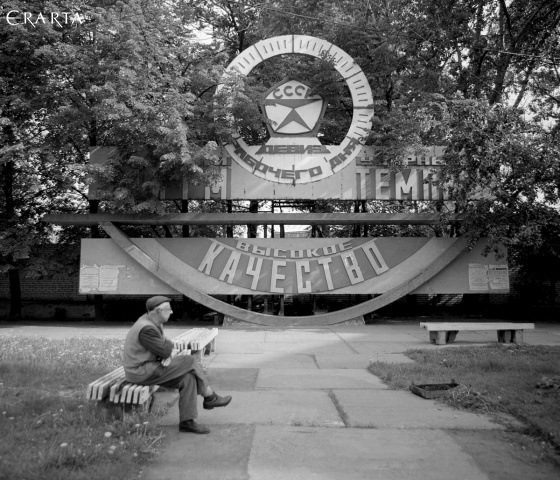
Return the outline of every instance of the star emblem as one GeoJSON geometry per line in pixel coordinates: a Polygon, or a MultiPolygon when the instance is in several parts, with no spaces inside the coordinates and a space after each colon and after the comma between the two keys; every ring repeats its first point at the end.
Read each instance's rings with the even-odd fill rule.
{"type": "MultiPolygon", "coordinates": [[[[278,126],[273,127],[277,131],[288,125],[292,122],[294,122],[302,126],[307,131],[311,131],[315,125],[307,123],[298,111],[300,108],[316,102],[322,102],[322,98],[318,97],[305,99],[283,99],[265,100],[265,106],[271,106],[278,105],[288,107],[290,110],[278,126]]],[[[318,105],[320,108],[321,104],[318,105]]]]}
{"type": "Polygon", "coordinates": [[[310,88],[306,85],[297,80],[288,80],[274,86],[267,93],[262,104],[266,116],[269,121],[268,127],[271,135],[308,135],[316,129],[324,110],[324,101],[322,97],[318,95],[308,96],[310,88]]]}

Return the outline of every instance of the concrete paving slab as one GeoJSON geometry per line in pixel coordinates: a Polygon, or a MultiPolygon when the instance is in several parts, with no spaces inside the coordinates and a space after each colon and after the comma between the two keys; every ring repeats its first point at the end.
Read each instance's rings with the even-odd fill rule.
{"type": "Polygon", "coordinates": [[[403,342],[349,342],[348,345],[358,353],[362,354],[377,353],[401,353],[405,351],[411,347],[403,342]]]}
{"type": "Polygon", "coordinates": [[[247,343],[254,342],[260,342],[264,341],[266,334],[266,330],[249,330],[233,329],[225,327],[219,327],[219,332],[218,339],[226,341],[247,343]]]}
{"type": "Polygon", "coordinates": [[[339,339],[337,335],[327,329],[303,330],[296,330],[267,331],[265,337],[265,342],[270,343],[295,343],[320,342],[322,341],[331,343],[337,342],[339,339]]]}
{"type": "Polygon", "coordinates": [[[333,392],[347,416],[351,427],[381,428],[412,429],[477,429],[486,430],[504,428],[498,424],[490,422],[489,417],[457,410],[432,400],[422,398],[407,391],[379,390],[335,390],[333,392]]]}
{"type": "Polygon", "coordinates": [[[488,480],[470,457],[444,432],[435,430],[416,431],[362,429],[337,429],[290,427],[256,426],[248,469],[250,478],[262,480],[308,480],[313,479],[332,480],[404,480],[419,479],[442,480],[456,479],[473,480],[488,480]]]}
{"type": "Polygon", "coordinates": [[[260,389],[266,388],[273,389],[280,388],[289,390],[324,389],[386,389],[387,387],[383,384],[379,378],[373,375],[364,369],[329,369],[309,370],[303,369],[296,372],[291,370],[271,369],[260,369],[255,388],[260,389]]]}
{"type": "Polygon", "coordinates": [[[358,332],[368,334],[373,334],[372,329],[377,333],[388,333],[395,332],[393,324],[385,323],[375,323],[377,324],[361,325],[332,325],[327,327],[334,332],[341,333],[341,332],[350,333],[356,333],[358,332]]]}
{"type": "Polygon", "coordinates": [[[312,355],[308,354],[263,353],[265,354],[216,354],[211,364],[211,368],[258,368],[303,369],[317,369],[318,367],[312,355]]]}
{"type": "Polygon", "coordinates": [[[315,358],[319,368],[324,369],[365,369],[369,364],[371,354],[342,353],[344,354],[316,354],[315,358]]]}
{"type": "Polygon", "coordinates": [[[314,356],[320,369],[366,369],[371,361],[377,361],[389,363],[414,363],[411,359],[405,355],[400,353],[370,353],[366,354],[335,354],[335,355],[319,354],[314,356]]]}
{"type": "MultiPolygon", "coordinates": [[[[197,421],[206,425],[239,424],[250,424],[296,426],[315,426],[339,428],[344,428],[345,426],[327,392],[318,390],[299,390],[293,391],[267,390],[265,391],[241,392],[232,392],[232,401],[227,407],[214,409],[209,411],[202,408],[202,400],[199,401],[198,411],[199,416],[197,421]]],[[[161,425],[176,425],[178,421],[178,405],[173,405],[161,421],[161,425]]]]}
{"type": "MultiPolygon", "coordinates": [[[[306,354],[329,353],[333,354],[342,353],[353,353],[353,349],[339,340],[337,341],[310,341],[299,343],[286,343],[274,342],[259,344],[261,348],[261,353],[279,353],[302,354],[306,354]]],[[[226,352],[230,354],[234,352],[226,352]]]]}
{"type": "Polygon", "coordinates": [[[427,330],[420,330],[420,328],[418,332],[412,332],[408,335],[414,339],[413,341],[424,342],[429,342],[429,334],[427,330]]]}
{"type": "Polygon", "coordinates": [[[176,422],[173,426],[163,427],[165,438],[165,447],[161,452],[144,470],[140,478],[144,480],[182,480],[191,479],[218,480],[248,480],[248,463],[255,427],[251,425],[225,425],[213,427],[209,435],[199,435],[179,432],[176,422]]]}
{"type": "Polygon", "coordinates": [[[208,377],[211,387],[222,394],[226,392],[252,390],[255,388],[256,383],[259,372],[259,368],[215,368],[213,367],[209,369],[208,377]]]}
{"type": "Polygon", "coordinates": [[[221,338],[219,342],[216,343],[216,353],[239,354],[259,354],[264,352],[263,343],[251,342],[236,342],[230,341],[224,342],[221,338]]]}
{"type": "Polygon", "coordinates": [[[395,333],[371,332],[367,333],[355,332],[338,332],[338,334],[344,341],[351,342],[398,342],[398,343],[411,341],[415,341],[415,338],[411,338],[409,334],[405,332],[401,333],[395,333]]]}

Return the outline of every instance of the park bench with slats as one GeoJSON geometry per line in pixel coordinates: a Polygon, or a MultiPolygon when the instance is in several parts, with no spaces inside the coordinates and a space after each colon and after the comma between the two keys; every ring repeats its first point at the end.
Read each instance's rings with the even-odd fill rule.
{"type": "Polygon", "coordinates": [[[453,343],[459,331],[485,331],[492,330],[497,331],[498,343],[508,343],[523,344],[523,330],[534,329],[534,323],[528,323],[489,322],[476,323],[458,322],[460,323],[448,322],[434,323],[424,322],[419,324],[421,328],[428,330],[430,342],[439,345],[453,343]]]}
{"type": "MultiPolygon", "coordinates": [[[[153,393],[159,389],[159,385],[138,385],[126,381],[124,367],[120,367],[96,380],[88,385],[86,392],[86,399],[98,401],[108,399],[110,402],[118,404],[142,405],[145,409],[149,408],[150,403],[153,393]]],[[[218,329],[194,328],[183,333],[173,339],[174,355],[192,354],[198,356],[197,360],[201,359],[203,352],[208,355],[215,350],[215,339],[218,333],[218,329]]]]}

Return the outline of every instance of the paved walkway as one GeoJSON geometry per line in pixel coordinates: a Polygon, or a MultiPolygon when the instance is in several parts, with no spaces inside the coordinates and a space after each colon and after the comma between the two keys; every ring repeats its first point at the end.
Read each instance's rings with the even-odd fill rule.
{"type": "MultiPolygon", "coordinates": [[[[381,480],[442,479],[543,480],[557,477],[558,472],[528,463],[503,427],[484,416],[457,411],[431,400],[425,400],[407,391],[392,391],[366,369],[371,359],[397,363],[411,362],[403,353],[410,348],[436,349],[490,343],[496,340],[496,332],[460,332],[454,345],[442,346],[430,345],[426,331],[420,329],[417,321],[397,321],[365,326],[283,329],[243,327],[221,328],[216,341],[216,352],[203,361],[209,368],[211,383],[218,393],[233,395],[229,407],[205,411],[199,398],[199,421],[211,429],[209,436],[178,433],[178,411],[176,401],[162,420],[164,435],[161,454],[141,475],[142,480],[248,480],[377,479],[381,480]]],[[[1,328],[0,332],[63,338],[89,335],[124,339],[128,326],[75,325],[42,326],[23,325],[1,328]]],[[[524,332],[528,344],[560,345],[560,324],[537,324],[535,331],[524,332]]],[[[158,395],[157,401],[173,403],[176,393],[169,391],[158,395]]],[[[171,337],[174,330],[188,327],[170,324],[167,330],[171,337]]]]}
{"type": "MultiPolygon", "coordinates": [[[[209,435],[182,434],[177,431],[178,411],[176,403],[162,420],[166,437],[162,455],[142,475],[143,480],[218,479],[286,480],[339,479],[440,479],[537,478],[528,467],[506,459],[499,476],[492,474],[493,462],[487,458],[480,460],[468,449],[469,441],[500,441],[494,434],[505,429],[484,416],[457,411],[431,400],[426,400],[405,391],[391,391],[365,368],[371,359],[397,363],[411,362],[403,353],[408,348],[454,348],[461,345],[475,345],[496,341],[496,332],[460,333],[455,344],[444,347],[428,344],[428,332],[419,329],[417,321],[358,327],[277,329],[238,328],[222,328],[217,339],[216,353],[205,359],[213,386],[220,393],[233,395],[232,403],[228,407],[206,411],[199,400],[199,421],[212,429],[209,435]]],[[[526,343],[560,344],[560,326],[542,325],[535,332],[525,332],[526,343]]],[[[508,455],[506,438],[498,448],[493,444],[493,452],[500,456],[508,455]]]]}

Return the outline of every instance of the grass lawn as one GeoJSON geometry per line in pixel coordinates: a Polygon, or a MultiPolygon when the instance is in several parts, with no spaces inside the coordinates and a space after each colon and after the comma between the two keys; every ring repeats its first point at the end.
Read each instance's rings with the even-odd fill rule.
{"type": "Polygon", "coordinates": [[[0,479],[100,480],[136,478],[147,460],[154,454],[160,435],[156,422],[156,414],[144,414],[140,411],[123,411],[122,407],[105,408],[85,399],[85,388],[87,384],[121,365],[122,340],[79,338],[63,340],[52,340],[44,338],[0,335],[0,479]]]}
{"type": "Polygon", "coordinates": [[[522,432],[550,445],[560,454],[560,347],[556,346],[503,345],[493,344],[489,346],[477,347],[450,347],[433,350],[409,350],[404,353],[415,362],[406,364],[391,364],[380,362],[370,362],[369,371],[381,378],[390,388],[404,390],[409,388],[411,384],[448,383],[453,379],[460,385],[446,396],[440,398],[443,402],[458,408],[481,413],[507,413],[522,421],[526,426],[522,432]]]}

